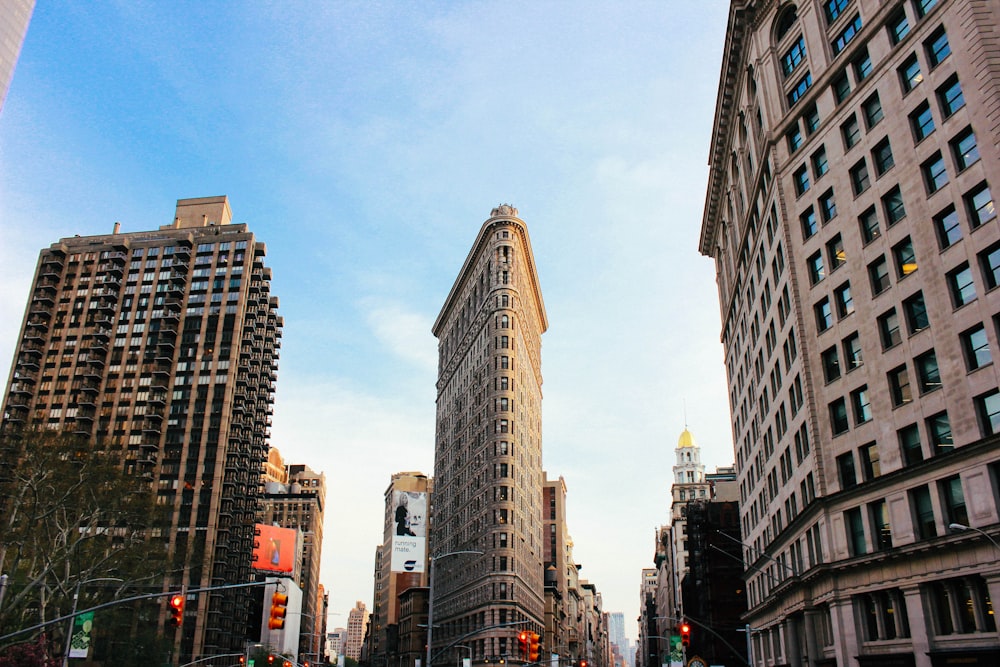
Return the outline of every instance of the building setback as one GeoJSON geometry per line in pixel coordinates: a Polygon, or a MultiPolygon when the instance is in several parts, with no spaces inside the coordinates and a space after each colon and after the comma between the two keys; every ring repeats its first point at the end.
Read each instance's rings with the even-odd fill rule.
{"type": "Polygon", "coordinates": [[[517,655],[516,629],[544,633],[542,510],[541,375],[541,335],[548,326],[527,229],[512,206],[497,206],[483,225],[432,329],[439,342],[434,489],[430,554],[435,557],[433,589],[434,646],[445,646],[471,630],[518,622],[519,626],[488,629],[466,640],[475,661],[517,655]],[[440,558],[454,551],[477,551],[483,554],[464,554],[440,558]]]}
{"type": "MultiPolygon", "coordinates": [[[[170,528],[162,534],[175,568],[165,575],[164,590],[192,589],[251,581],[250,556],[260,497],[260,472],[268,451],[269,427],[282,322],[277,313],[278,299],[270,295],[270,270],[264,266],[265,247],[244,224],[232,224],[227,197],[178,200],[173,223],[149,232],[120,233],[117,223],[113,234],[65,238],[40,253],[3,406],[3,428],[42,427],[79,434],[120,453],[124,469],[149,481],[159,504],[170,508],[170,528]]],[[[174,639],[174,661],[184,663],[199,655],[242,650],[251,595],[246,588],[191,596],[186,602],[186,619],[180,631],[167,633],[174,639]]]]}
{"type": "Polygon", "coordinates": [[[793,2],[731,2],[710,152],[710,173],[699,250],[715,259],[740,491],[741,519],[754,664],[807,665],[991,665],[1000,663],[1000,642],[990,600],[1000,599],[1000,553],[991,541],[1000,531],[998,496],[1000,405],[997,328],[1000,317],[1000,235],[993,193],[1000,187],[1000,40],[1000,5],[994,0],[817,0],[793,2]]]}

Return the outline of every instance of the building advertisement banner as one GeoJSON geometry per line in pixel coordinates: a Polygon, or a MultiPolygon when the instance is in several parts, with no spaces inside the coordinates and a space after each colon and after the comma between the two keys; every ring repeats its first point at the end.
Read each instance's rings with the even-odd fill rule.
{"type": "Polygon", "coordinates": [[[424,572],[426,557],[426,525],[427,493],[403,491],[393,491],[392,502],[394,508],[394,532],[392,540],[392,552],[390,566],[392,572],[424,572]]]}
{"type": "Polygon", "coordinates": [[[257,570],[272,572],[292,573],[294,568],[297,539],[297,530],[262,524],[256,524],[252,558],[252,567],[257,570]]]}
{"type": "Polygon", "coordinates": [[[70,658],[87,658],[89,655],[89,650],[91,643],[91,633],[93,625],[94,612],[87,612],[76,615],[73,622],[70,649],[68,656],[70,658]]]}

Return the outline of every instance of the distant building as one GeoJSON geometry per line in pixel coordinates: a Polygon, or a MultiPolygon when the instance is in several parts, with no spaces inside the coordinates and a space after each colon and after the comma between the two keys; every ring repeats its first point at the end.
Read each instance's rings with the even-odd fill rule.
{"type": "Polygon", "coordinates": [[[1000,191],[1000,41],[1000,4],[994,0],[805,0],[796,2],[731,1],[710,149],[710,172],[698,249],[715,260],[740,497],[743,552],[755,665],[1000,665],[1000,638],[992,606],[1000,597],[1000,560],[994,542],[1000,534],[1000,345],[1000,230],[994,193],[1000,191]]]}
{"type": "Polygon", "coordinates": [[[35,0],[6,0],[0,8],[0,113],[3,107],[6,96],[13,78],[15,68],[35,5],[35,0]]]}
{"type": "Polygon", "coordinates": [[[344,655],[357,661],[361,659],[363,645],[365,634],[369,620],[369,614],[363,601],[357,601],[355,607],[350,611],[348,619],[347,635],[343,651],[344,655]]]}

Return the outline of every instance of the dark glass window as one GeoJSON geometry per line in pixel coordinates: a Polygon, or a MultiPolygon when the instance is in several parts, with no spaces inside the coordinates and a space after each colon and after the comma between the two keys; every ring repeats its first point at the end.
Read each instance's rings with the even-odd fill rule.
{"type": "Polygon", "coordinates": [[[992,363],[991,353],[985,328],[981,323],[975,327],[966,331],[961,334],[961,338],[967,369],[971,371],[992,363]]]}
{"type": "Polygon", "coordinates": [[[844,361],[848,372],[862,365],[863,359],[859,334],[856,332],[847,337],[842,341],[842,345],[844,354],[844,361]]]}
{"type": "Polygon", "coordinates": [[[894,406],[899,406],[912,401],[912,394],[910,386],[908,372],[905,364],[890,371],[887,375],[891,398],[894,406]]]}
{"type": "Polygon", "coordinates": [[[975,135],[970,126],[952,140],[951,145],[952,150],[959,173],[980,159],[980,155],[975,135]]]}
{"type": "Polygon", "coordinates": [[[852,62],[857,80],[862,81],[871,74],[873,67],[872,61],[866,47],[862,51],[852,62]]]}
{"type": "Polygon", "coordinates": [[[880,456],[877,444],[876,442],[870,442],[859,448],[859,457],[861,462],[862,474],[864,480],[869,481],[881,475],[880,466],[880,456]]]}
{"type": "Polygon", "coordinates": [[[853,191],[856,197],[870,187],[870,179],[865,161],[863,158],[850,169],[850,175],[853,191]]]}
{"type": "Polygon", "coordinates": [[[915,5],[918,17],[922,18],[937,4],[938,0],[916,0],[915,5]]]}
{"type": "MultiPolygon", "coordinates": [[[[963,525],[968,525],[969,520],[960,477],[956,475],[939,482],[941,493],[943,507],[948,523],[957,523],[963,525]]],[[[972,627],[973,631],[975,627],[974,621],[972,627]]]]}
{"type": "Polygon", "coordinates": [[[979,259],[984,279],[988,290],[995,288],[1000,284],[1000,245],[995,245],[979,254],[979,259]]]}
{"type": "Polygon", "coordinates": [[[790,153],[794,153],[803,143],[803,135],[797,123],[788,132],[786,136],[790,153]]]}
{"type": "Polygon", "coordinates": [[[914,489],[910,492],[914,518],[919,539],[928,539],[937,536],[936,523],[929,491],[925,485],[914,489]]]}
{"type": "Polygon", "coordinates": [[[851,0],[826,0],[824,7],[824,12],[828,23],[831,23],[837,19],[849,4],[851,0]]]}
{"type": "Polygon", "coordinates": [[[836,206],[833,189],[832,188],[823,193],[819,199],[819,203],[822,219],[824,223],[828,222],[836,216],[836,206]]]}
{"type": "Polygon", "coordinates": [[[911,126],[913,130],[915,139],[918,142],[933,132],[935,128],[934,122],[929,103],[925,101],[912,112],[910,116],[911,126]]]}
{"type": "Polygon", "coordinates": [[[862,28],[862,21],[860,15],[856,15],[852,20],[835,38],[831,45],[835,55],[843,51],[846,47],[853,39],[862,28]]]}
{"type": "Polygon", "coordinates": [[[969,216],[970,226],[974,229],[996,218],[997,214],[994,201],[989,188],[985,182],[979,185],[967,194],[964,197],[969,216]]]}
{"type": "Polygon", "coordinates": [[[921,167],[928,193],[934,193],[947,184],[949,179],[944,160],[940,152],[937,152],[927,161],[921,167]]]}
{"type": "Polygon", "coordinates": [[[894,166],[894,159],[890,143],[888,137],[877,144],[872,153],[875,166],[876,173],[879,177],[894,166]]]}
{"type": "Polygon", "coordinates": [[[821,357],[823,366],[824,378],[827,383],[831,382],[839,378],[841,374],[840,365],[838,355],[838,351],[836,347],[831,347],[821,353],[821,357]]]}
{"type": "Polygon", "coordinates": [[[977,413],[982,431],[984,436],[1000,433],[1000,390],[994,389],[975,398],[975,402],[977,413]]]}
{"type": "Polygon", "coordinates": [[[830,272],[834,271],[846,262],[846,256],[841,236],[837,233],[831,240],[827,242],[826,247],[830,272]]]}
{"type": "Polygon", "coordinates": [[[883,348],[886,349],[893,347],[901,342],[901,337],[898,316],[894,308],[879,316],[878,321],[879,332],[883,348]]]}
{"type": "Polygon", "coordinates": [[[853,313],[855,309],[850,289],[850,283],[845,283],[834,290],[834,294],[839,318],[843,318],[853,313]]]}
{"type": "Polygon", "coordinates": [[[825,272],[822,254],[817,252],[806,260],[809,274],[810,284],[814,285],[823,280],[825,276],[825,272]]]}
{"type": "Polygon", "coordinates": [[[931,67],[934,68],[950,55],[951,51],[946,32],[942,27],[935,31],[929,39],[925,43],[928,61],[931,67]]]}
{"type": "Polygon", "coordinates": [[[929,327],[929,320],[924,299],[920,290],[903,302],[903,306],[906,317],[908,329],[911,335],[929,327]]]}
{"type": "Polygon", "coordinates": [[[782,58],[782,67],[784,76],[788,76],[793,72],[804,59],[806,53],[805,48],[804,38],[800,36],[799,38],[785,54],[782,58]]]}
{"type": "Polygon", "coordinates": [[[861,424],[870,421],[872,417],[870,401],[867,385],[864,385],[851,393],[852,407],[854,412],[855,424],[861,424]]]}
{"type": "Polygon", "coordinates": [[[833,320],[831,306],[828,298],[824,298],[814,306],[815,315],[818,329],[821,332],[825,331],[832,326],[833,320]]]}
{"type": "Polygon", "coordinates": [[[977,298],[976,291],[971,269],[967,263],[964,263],[946,275],[952,299],[953,305],[957,308],[970,302],[977,298]]]}
{"type": "Polygon", "coordinates": [[[881,256],[870,264],[869,263],[868,269],[873,296],[881,293],[890,287],[891,282],[887,263],[884,256],[881,256]]]}
{"type": "Polygon", "coordinates": [[[796,194],[800,196],[809,190],[810,185],[809,180],[809,176],[805,164],[794,172],[793,177],[794,185],[796,194]]]}
{"type": "Polygon", "coordinates": [[[884,116],[882,106],[877,92],[865,101],[862,108],[864,113],[867,126],[870,129],[880,122],[884,116]]]}
{"type": "Polygon", "coordinates": [[[846,403],[843,398],[839,398],[831,403],[829,406],[832,434],[836,436],[846,432],[849,428],[847,409],[846,403]]]}
{"type": "Polygon", "coordinates": [[[845,149],[849,150],[860,141],[861,135],[860,126],[855,115],[853,113],[841,127],[841,130],[845,145],[845,149]]]}
{"type": "Polygon", "coordinates": [[[900,11],[888,20],[887,27],[889,33],[890,41],[893,45],[897,44],[909,33],[910,27],[905,12],[900,11]]]}
{"type": "Polygon", "coordinates": [[[933,220],[940,247],[944,249],[961,240],[962,236],[962,231],[957,213],[954,205],[950,205],[933,217],[933,220]]]}
{"type": "Polygon", "coordinates": [[[829,166],[825,147],[821,147],[818,151],[813,154],[811,158],[814,175],[817,180],[829,171],[829,166]]]}
{"type": "Polygon", "coordinates": [[[893,255],[897,276],[900,279],[912,273],[917,270],[918,266],[910,236],[905,239],[893,247],[893,255]]]}
{"type": "Polygon", "coordinates": [[[885,212],[888,226],[891,226],[906,216],[906,213],[900,189],[897,185],[885,195],[882,198],[883,207],[885,212]]]}
{"type": "Polygon", "coordinates": [[[808,71],[787,94],[787,98],[789,106],[792,106],[797,103],[812,85],[811,75],[808,71]]]}
{"type": "MultiPolygon", "coordinates": [[[[884,551],[892,548],[892,542],[889,516],[885,499],[881,499],[869,504],[869,512],[871,517],[872,525],[873,540],[876,550],[884,551]]],[[[886,625],[887,631],[891,627],[894,632],[895,628],[894,621],[891,617],[886,625]]],[[[887,638],[891,638],[895,635],[891,635],[887,638]]]]}
{"type": "Polygon", "coordinates": [[[921,461],[924,459],[919,430],[916,424],[912,424],[903,428],[898,431],[898,437],[903,458],[905,465],[911,465],[921,461]]]}
{"type": "Polygon", "coordinates": [[[921,394],[926,393],[940,389],[942,385],[939,366],[937,361],[935,352],[932,350],[915,358],[915,365],[919,382],[918,386],[921,394]]]}
{"type": "Polygon", "coordinates": [[[803,117],[806,133],[810,135],[814,133],[818,128],[820,124],[820,119],[818,111],[814,103],[804,112],[803,117]]]}
{"type": "Polygon", "coordinates": [[[802,227],[803,237],[805,240],[815,234],[818,228],[816,217],[813,207],[810,206],[804,213],[800,215],[800,222],[802,227]]]}
{"type": "Polygon", "coordinates": [[[879,237],[880,233],[879,223],[877,213],[875,207],[871,207],[859,216],[859,225],[863,242],[867,244],[879,237]]]}
{"type": "Polygon", "coordinates": [[[965,105],[965,101],[959,81],[954,75],[942,87],[938,89],[937,94],[942,109],[943,117],[948,118],[965,105]]]}
{"type": "Polygon", "coordinates": [[[923,76],[916,55],[911,55],[899,68],[899,75],[904,92],[909,92],[923,80],[923,76]]]}
{"type": "Polygon", "coordinates": [[[946,412],[941,412],[930,417],[926,420],[928,433],[934,454],[938,455],[954,449],[954,444],[950,421],[946,412]]]}
{"type": "Polygon", "coordinates": [[[864,533],[864,527],[862,513],[860,508],[854,508],[845,512],[844,515],[850,554],[852,556],[858,556],[866,554],[867,550],[864,533]]]}
{"type": "Polygon", "coordinates": [[[850,83],[846,73],[844,71],[833,80],[831,86],[833,90],[835,98],[838,104],[844,101],[849,95],[851,91],[850,83]]]}

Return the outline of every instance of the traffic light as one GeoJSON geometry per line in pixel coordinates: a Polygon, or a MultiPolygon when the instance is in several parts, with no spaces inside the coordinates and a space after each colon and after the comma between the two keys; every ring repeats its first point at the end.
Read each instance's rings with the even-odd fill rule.
{"type": "Polygon", "coordinates": [[[287,610],[286,606],[288,601],[288,595],[276,591],[272,596],[272,603],[270,609],[270,614],[268,624],[268,628],[272,630],[277,629],[283,629],[287,610]]]}
{"type": "Polygon", "coordinates": [[[268,655],[268,660],[267,658],[268,664],[273,664],[274,662],[274,656],[272,655],[268,655]]]}
{"type": "Polygon", "coordinates": [[[588,667],[588,661],[584,659],[581,659],[579,662],[579,667],[588,667]]]}
{"type": "Polygon", "coordinates": [[[169,625],[176,628],[182,626],[185,602],[185,595],[182,593],[175,593],[170,596],[169,600],[170,616],[169,625]]]}
{"type": "Polygon", "coordinates": [[[528,632],[528,639],[529,646],[528,655],[528,660],[531,662],[537,662],[539,658],[540,652],[539,644],[540,636],[534,632],[528,632]]]}
{"type": "Polygon", "coordinates": [[[520,651],[520,655],[522,659],[527,659],[529,652],[529,633],[526,631],[521,631],[518,636],[519,647],[520,651]]]}
{"type": "Polygon", "coordinates": [[[680,633],[682,645],[686,647],[690,645],[690,625],[686,622],[682,622],[680,626],[680,633]]]}

